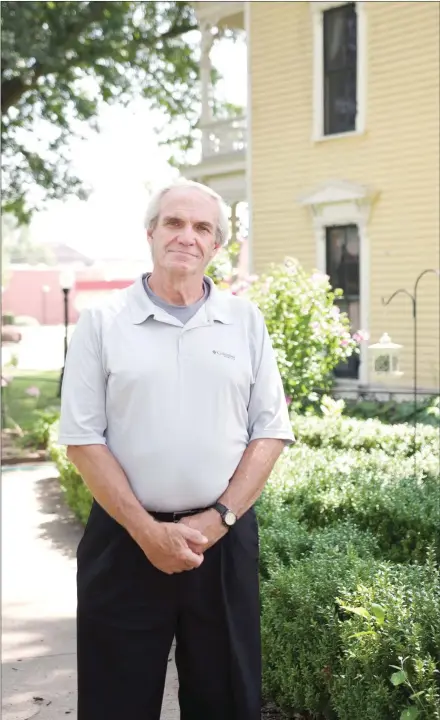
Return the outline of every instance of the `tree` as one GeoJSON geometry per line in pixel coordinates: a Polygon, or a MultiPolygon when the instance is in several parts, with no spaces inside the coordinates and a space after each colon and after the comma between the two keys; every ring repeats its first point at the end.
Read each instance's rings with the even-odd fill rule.
{"type": "Polygon", "coordinates": [[[2,122],[1,126],[3,191],[2,210],[14,214],[20,222],[27,222],[35,205],[28,192],[38,185],[46,199],[58,199],[70,194],[84,195],[83,183],[71,172],[68,153],[68,139],[78,131],[78,120],[95,123],[100,103],[126,102],[139,95],[150,100],[152,108],[162,108],[170,118],[184,117],[188,122],[188,128],[196,122],[198,109],[198,65],[188,33],[198,28],[192,7],[188,2],[69,2],[9,2],[2,3],[1,94],[2,122]]]}

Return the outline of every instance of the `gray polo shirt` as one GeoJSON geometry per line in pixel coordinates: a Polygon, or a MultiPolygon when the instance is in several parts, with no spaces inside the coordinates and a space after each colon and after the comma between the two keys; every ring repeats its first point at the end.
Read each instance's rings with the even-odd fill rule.
{"type": "Polygon", "coordinates": [[[250,441],[260,438],[277,438],[292,443],[293,437],[282,384],[268,333],[261,312],[248,300],[218,290],[209,278],[210,292],[206,301],[186,325],[150,301],[140,278],[130,287],[114,294],[103,305],[82,312],[69,346],[63,381],[59,443],[66,445],[106,444],[124,469],[134,493],[146,509],[156,511],[177,511],[209,506],[224,492],[250,441]]]}

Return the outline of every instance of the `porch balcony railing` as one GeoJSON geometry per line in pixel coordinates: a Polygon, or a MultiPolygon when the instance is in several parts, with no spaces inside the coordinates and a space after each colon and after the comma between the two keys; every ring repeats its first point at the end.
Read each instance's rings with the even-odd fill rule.
{"type": "Polygon", "coordinates": [[[246,116],[240,116],[214,121],[199,125],[202,132],[202,153],[203,159],[209,159],[238,152],[244,152],[246,149],[246,116]]]}

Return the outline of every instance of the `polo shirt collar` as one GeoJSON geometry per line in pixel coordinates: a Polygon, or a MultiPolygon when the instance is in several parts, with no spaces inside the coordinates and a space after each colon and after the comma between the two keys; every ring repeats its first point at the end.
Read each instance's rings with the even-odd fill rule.
{"type": "MultiPolygon", "coordinates": [[[[129,289],[129,304],[130,312],[133,324],[141,324],[149,318],[153,317],[159,320],[165,316],[170,317],[167,313],[153,303],[146,292],[143,283],[143,277],[141,275],[129,289]]],[[[227,292],[218,289],[210,277],[205,276],[206,281],[210,287],[210,293],[204,305],[207,319],[211,323],[218,321],[224,324],[233,324],[233,317],[229,305],[227,292]]]]}

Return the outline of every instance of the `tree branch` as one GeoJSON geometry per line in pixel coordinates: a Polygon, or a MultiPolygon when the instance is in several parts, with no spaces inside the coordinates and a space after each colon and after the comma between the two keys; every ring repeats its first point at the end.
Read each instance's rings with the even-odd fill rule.
{"type": "Polygon", "coordinates": [[[21,77],[15,77],[9,80],[2,82],[1,87],[1,110],[2,116],[7,112],[10,107],[15,105],[23,94],[27,91],[35,88],[37,79],[44,74],[44,69],[38,61],[32,69],[33,73],[32,80],[29,84],[25,83],[21,77]]]}
{"type": "Polygon", "coordinates": [[[174,26],[164,33],[160,34],[158,38],[159,41],[175,38],[194,30],[199,30],[199,25],[195,24],[186,23],[186,24],[174,26]]]}
{"type": "MultiPolygon", "coordinates": [[[[18,76],[1,83],[1,110],[2,116],[13,106],[18,102],[23,94],[29,90],[35,89],[37,80],[42,76],[50,72],[50,68],[43,65],[37,61],[32,68],[33,75],[30,83],[23,82],[22,77],[18,76]]],[[[67,44],[89,25],[103,16],[105,12],[112,3],[95,1],[89,3],[90,14],[86,17],[82,17],[79,21],[73,22],[64,41],[64,46],[67,44]]]]}

